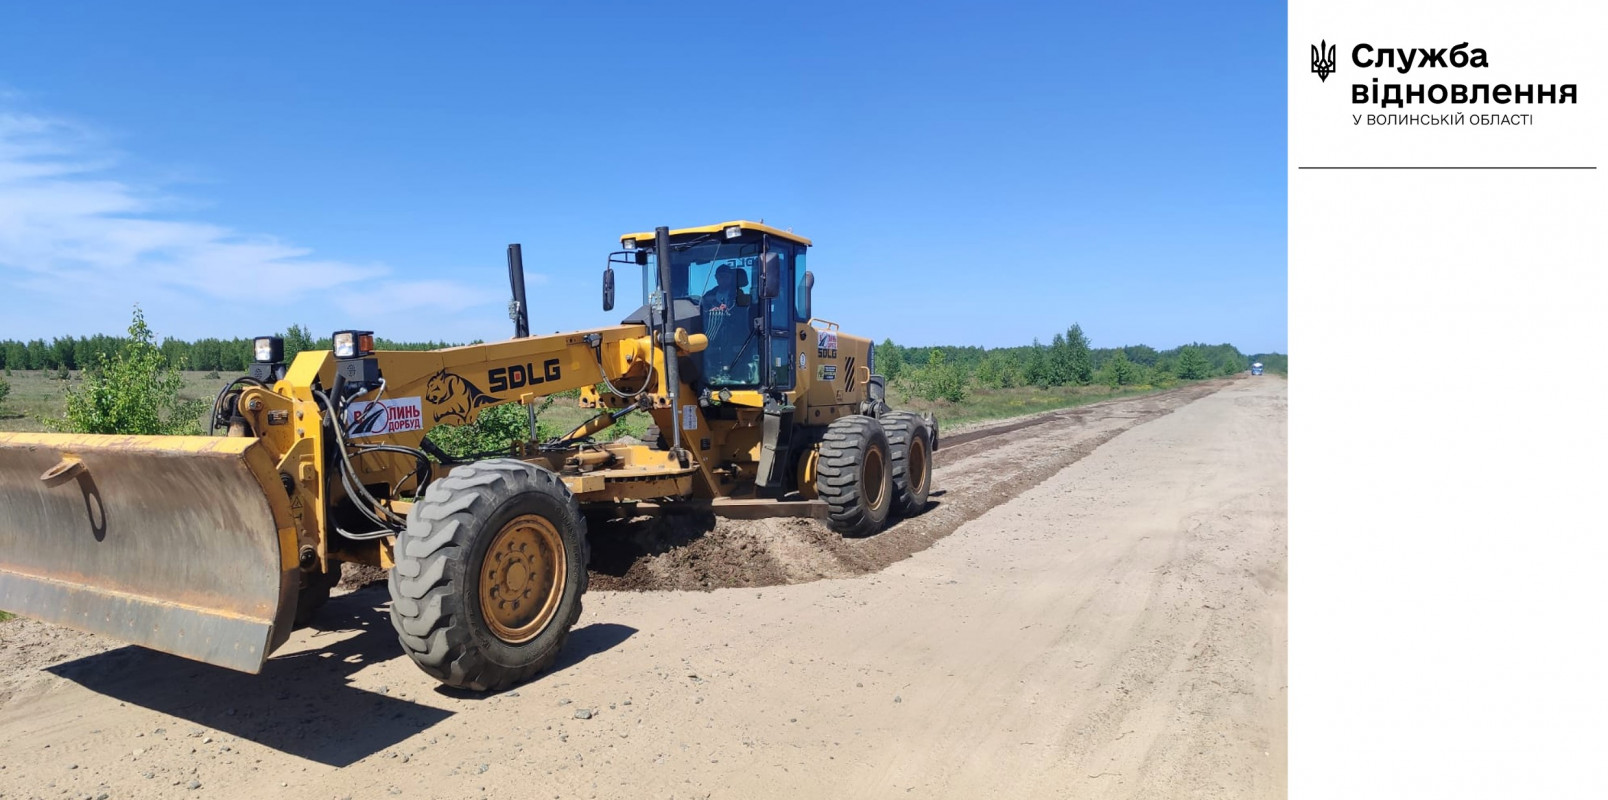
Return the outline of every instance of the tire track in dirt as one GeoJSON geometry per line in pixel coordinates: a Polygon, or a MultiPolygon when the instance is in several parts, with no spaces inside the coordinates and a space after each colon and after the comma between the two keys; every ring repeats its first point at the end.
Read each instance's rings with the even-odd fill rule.
{"type": "Polygon", "coordinates": [[[1032,488],[1123,432],[1160,417],[1231,384],[1235,378],[1198,383],[1165,392],[1065,409],[942,436],[935,456],[934,491],[925,514],[898,521],[875,536],[848,540],[812,519],[727,520],[707,514],[683,514],[645,517],[593,526],[590,589],[628,591],[698,590],[783,585],[876,572],[927,548],[974,518],[1032,488]]]}

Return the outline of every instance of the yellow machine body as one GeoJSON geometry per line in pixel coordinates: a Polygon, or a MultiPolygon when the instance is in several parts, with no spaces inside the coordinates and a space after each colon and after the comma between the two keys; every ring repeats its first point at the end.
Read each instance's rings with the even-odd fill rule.
{"type": "MultiPolygon", "coordinates": [[[[510,455],[554,471],[584,508],[763,496],[804,501],[814,497],[814,456],[823,428],[874,403],[871,341],[839,331],[836,324],[808,317],[807,282],[801,263],[810,240],[760,224],[741,221],[668,232],[673,242],[733,241],[788,253],[788,289],[805,295],[784,313],[769,312],[766,353],[776,354],[766,373],[774,386],[717,386],[697,377],[696,359],[720,338],[676,324],[674,310],[656,326],[639,320],[582,331],[427,351],[378,351],[340,360],[330,350],[301,352],[275,381],[245,386],[230,397],[236,436],[162,437],[0,433],[0,609],[253,673],[290,632],[299,586],[347,561],[392,566],[392,537],[342,535],[363,523],[337,473],[335,426],[340,424],[348,451],[370,443],[415,450],[438,425],[468,425],[493,405],[518,403],[535,408],[549,395],[573,389],[598,416],[563,440],[522,443],[510,455]],[[318,395],[336,386],[343,364],[365,361],[384,381],[356,395],[338,422],[318,395]],[[651,415],[663,441],[603,443],[591,440],[627,409],[651,415]],[[683,380],[670,384],[667,358],[677,358],[683,380]],[[767,413],[782,432],[766,434],[767,413]]],[[[418,460],[401,451],[372,451],[350,457],[361,484],[392,513],[406,517],[420,478],[418,460]]],[[[443,478],[455,465],[431,462],[429,479],[443,478]]],[[[655,234],[629,234],[621,242],[650,244],[655,234]]],[[[735,309],[766,300],[733,300],[735,309]]]]}

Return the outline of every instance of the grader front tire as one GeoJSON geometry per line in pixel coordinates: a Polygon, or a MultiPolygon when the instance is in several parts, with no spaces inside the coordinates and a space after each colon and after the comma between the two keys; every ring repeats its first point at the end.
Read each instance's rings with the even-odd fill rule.
{"type": "Polygon", "coordinates": [[[586,525],[573,495],[552,471],[512,459],[495,459],[462,466],[432,485],[410,514],[407,529],[398,536],[389,584],[392,598],[391,619],[404,649],[421,669],[449,686],[480,691],[497,690],[521,683],[553,663],[578,617],[587,581],[586,525]]]}
{"type": "Polygon", "coordinates": [[[868,416],[854,415],[840,418],[832,422],[823,435],[816,466],[816,486],[819,497],[827,503],[829,509],[827,525],[844,536],[867,536],[880,530],[886,522],[892,507],[892,472],[888,437],[877,420],[868,416]]]}

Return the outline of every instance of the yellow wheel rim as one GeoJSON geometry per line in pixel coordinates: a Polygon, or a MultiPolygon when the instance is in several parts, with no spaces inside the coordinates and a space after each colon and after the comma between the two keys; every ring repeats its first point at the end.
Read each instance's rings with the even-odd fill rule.
{"type": "Polygon", "coordinates": [[[512,520],[495,535],[482,562],[480,574],[480,604],[484,618],[497,637],[510,644],[521,644],[536,637],[552,619],[562,598],[567,578],[567,561],[563,542],[556,528],[546,518],[536,515],[523,515],[512,520]]]}
{"type": "Polygon", "coordinates": [[[868,507],[873,510],[879,510],[886,501],[886,493],[884,489],[885,462],[883,449],[873,445],[867,449],[862,472],[863,480],[862,490],[865,494],[868,507]]]}
{"type": "Polygon", "coordinates": [[[798,490],[802,499],[811,500],[818,498],[818,492],[816,484],[819,449],[813,448],[805,451],[799,460],[797,471],[798,477],[798,490]]]}
{"type": "Polygon", "coordinates": [[[915,435],[910,441],[906,458],[907,482],[911,492],[918,494],[926,488],[929,470],[927,440],[921,435],[915,435]]]}

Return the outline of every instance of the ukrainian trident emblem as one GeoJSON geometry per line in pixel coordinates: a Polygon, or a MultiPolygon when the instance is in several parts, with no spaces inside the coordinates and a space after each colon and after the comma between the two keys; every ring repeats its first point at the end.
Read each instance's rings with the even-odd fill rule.
{"type": "Polygon", "coordinates": [[[1336,45],[1327,45],[1326,41],[1320,41],[1319,45],[1311,47],[1311,71],[1319,75],[1321,81],[1325,81],[1329,74],[1335,72],[1336,58],[1336,45]]]}

